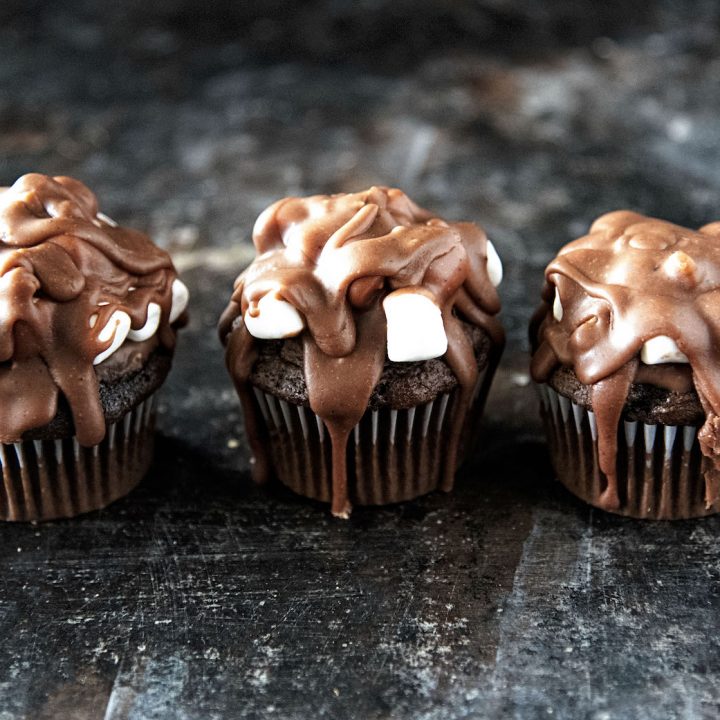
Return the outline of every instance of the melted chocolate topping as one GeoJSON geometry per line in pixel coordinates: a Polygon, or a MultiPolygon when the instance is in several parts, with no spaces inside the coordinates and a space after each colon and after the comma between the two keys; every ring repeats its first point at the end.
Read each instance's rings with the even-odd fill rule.
{"type": "MultiPolygon", "coordinates": [[[[673,386],[660,370],[651,370],[639,360],[644,343],[658,336],[668,336],[688,359],[694,386],[707,416],[698,436],[703,454],[713,462],[705,474],[707,507],[717,499],[720,474],[720,271],[720,223],[713,223],[695,231],[628,211],[618,211],[602,216],[592,224],[589,234],[565,246],[547,268],[543,302],[530,327],[534,346],[531,369],[534,380],[545,383],[559,365],[572,367],[580,382],[591,386],[592,405],[597,419],[599,464],[608,480],[600,503],[608,509],[617,509],[616,446],[618,425],[632,382],[657,382],[661,386],[673,386]],[[560,321],[553,316],[553,305],[556,291],[563,309],[560,321]]],[[[684,385],[680,376],[677,388],[684,385]]]]}
{"type": "Polygon", "coordinates": [[[160,344],[172,349],[176,333],[169,323],[173,281],[177,276],[168,254],[155,246],[145,234],[117,226],[99,213],[96,198],[86,186],[71,178],[29,174],[19,178],[12,187],[0,189],[0,442],[17,442],[25,431],[45,425],[56,415],[59,392],[65,396],[71,408],[78,442],[89,447],[99,443],[106,433],[94,359],[111,345],[112,339],[102,341],[99,336],[115,311],[124,311],[131,319],[131,329],[141,329],[146,322],[149,302],[158,303],[162,312],[157,337],[160,344]]]}
{"type": "Polygon", "coordinates": [[[256,356],[256,339],[251,336],[242,320],[246,312],[254,313],[260,300],[270,292],[293,305],[303,317],[304,371],[310,407],[326,424],[332,445],[333,513],[345,517],[350,510],[346,470],[347,438],[368,407],[368,401],[380,377],[386,356],[386,322],[381,301],[389,292],[404,288],[428,293],[441,310],[449,347],[444,358],[458,379],[460,392],[453,420],[453,441],[448,446],[445,485],[449,489],[456,467],[459,438],[478,375],[472,345],[457,316],[486,330],[499,354],[505,336],[495,316],[501,305],[487,272],[487,240],[483,231],[472,223],[447,223],[415,205],[401,190],[375,187],[360,193],[279,200],[260,215],[252,234],[258,257],[236,280],[232,298],[219,323],[220,336],[227,345],[226,361],[244,407],[248,437],[255,457],[254,477],[261,482],[267,479],[270,465],[260,435],[257,411],[248,382],[256,356]]]}

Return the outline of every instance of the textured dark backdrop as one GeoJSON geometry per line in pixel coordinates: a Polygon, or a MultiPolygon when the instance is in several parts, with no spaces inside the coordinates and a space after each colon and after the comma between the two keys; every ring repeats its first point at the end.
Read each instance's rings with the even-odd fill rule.
{"type": "Polygon", "coordinates": [[[0,5],[0,184],[30,170],[76,175],[96,190],[108,215],[145,230],[172,252],[193,292],[192,315],[162,402],[157,466],[138,491],[105,511],[71,522],[0,528],[0,720],[307,718],[547,717],[596,720],[718,717],[720,672],[718,520],[667,524],[639,524],[588,510],[553,483],[526,373],[525,329],[547,261],[557,247],[582,232],[597,213],[626,206],[694,226],[720,219],[720,5],[716,2],[542,2],[535,0],[254,3],[170,1],[112,3],[5,1],[0,5]],[[456,494],[378,510],[358,510],[347,524],[279,489],[252,489],[238,405],[223,369],[213,326],[235,275],[250,258],[249,230],[263,207],[283,195],[359,189],[374,183],[396,184],[437,213],[485,224],[506,263],[502,291],[510,344],[489,405],[484,449],[461,475],[456,494]]]}

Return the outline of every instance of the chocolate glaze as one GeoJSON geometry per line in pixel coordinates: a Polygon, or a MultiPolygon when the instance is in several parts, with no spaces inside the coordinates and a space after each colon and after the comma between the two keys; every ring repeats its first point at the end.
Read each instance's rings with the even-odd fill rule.
{"type": "Polygon", "coordinates": [[[458,317],[486,330],[496,348],[492,362],[496,363],[505,338],[499,322],[493,317],[500,309],[499,299],[487,273],[487,240],[483,231],[472,223],[447,223],[415,205],[401,190],[377,187],[358,193],[279,200],[260,215],[252,236],[258,254],[254,262],[237,278],[231,300],[220,320],[219,333],[227,348],[226,360],[243,405],[249,439],[255,458],[254,478],[261,482],[267,479],[270,467],[259,431],[258,417],[248,383],[257,354],[257,344],[242,321],[245,312],[255,313],[259,300],[270,291],[291,304],[303,315],[307,328],[303,331],[304,369],[310,407],[327,425],[333,449],[333,514],[346,517],[350,509],[347,490],[346,449],[349,434],[361,418],[381,374],[386,357],[386,323],[381,300],[391,291],[403,288],[428,291],[441,309],[449,347],[444,358],[457,378],[461,389],[454,412],[452,440],[448,448],[444,487],[450,488],[456,467],[459,437],[478,375],[473,347],[458,317]]]}
{"type": "Polygon", "coordinates": [[[705,498],[708,508],[717,500],[720,471],[720,271],[720,222],[695,231],[628,211],[618,211],[604,215],[594,222],[588,235],[565,246],[547,268],[543,304],[534,317],[530,332],[534,347],[531,369],[534,380],[546,383],[558,366],[572,367],[580,382],[590,386],[592,407],[597,420],[599,464],[608,481],[599,503],[611,511],[619,506],[615,465],[617,426],[633,382],[656,384],[679,393],[688,388],[686,371],[677,372],[676,365],[647,367],[639,359],[643,343],[659,335],[669,336],[688,358],[693,384],[706,415],[698,437],[703,454],[712,461],[705,473],[705,498]],[[554,318],[552,308],[556,288],[564,310],[560,322],[554,318]]]}
{"type": "MultiPolygon", "coordinates": [[[[169,324],[173,280],[177,277],[169,255],[155,246],[145,234],[117,226],[98,213],[97,199],[85,185],[71,178],[29,174],[19,178],[12,187],[0,189],[0,443],[15,442],[27,431],[48,424],[55,415],[61,393],[69,404],[78,441],[87,447],[99,443],[105,435],[105,424],[94,358],[111,344],[98,338],[113,312],[120,309],[130,316],[133,330],[144,326],[149,302],[156,302],[163,310],[156,341],[169,350],[175,343],[175,331],[169,324]]],[[[149,353],[154,345],[137,343],[134,352],[149,353]]]]}

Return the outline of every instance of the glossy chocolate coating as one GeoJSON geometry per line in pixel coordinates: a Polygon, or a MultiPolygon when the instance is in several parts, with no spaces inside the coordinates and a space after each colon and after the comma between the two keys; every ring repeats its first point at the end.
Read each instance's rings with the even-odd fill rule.
{"type": "Polygon", "coordinates": [[[472,223],[449,223],[416,206],[401,190],[375,187],[361,193],[283,199],[266,210],[257,221],[252,237],[258,254],[254,262],[238,277],[230,304],[220,320],[220,336],[227,345],[227,363],[245,410],[247,431],[255,457],[255,477],[261,481],[267,477],[269,468],[248,383],[257,355],[257,341],[250,335],[242,319],[269,291],[293,305],[303,316],[307,328],[302,332],[304,373],[310,407],[326,423],[333,447],[333,514],[345,516],[350,512],[346,471],[346,448],[349,434],[363,416],[386,361],[386,322],[381,300],[391,291],[408,288],[430,293],[441,311],[449,346],[444,358],[460,384],[460,401],[455,405],[452,440],[447,449],[445,486],[450,488],[455,471],[460,433],[479,374],[472,344],[458,317],[487,331],[497,352],[493,353],[493,364],[504,341],[503,331],[495,316],[501,305],[487,272],[487,240],[483,231],[472,223]]]}
{"type": "Polygon", "coordinates": [[[174,346],[175,332],[169,321],[172,298],[172,283],[177,276],[168,254],[154,245],[145,234],[117,226],[98,212],[97,199],[85,185],[71,178],[29,174],[19,178],[13,186],[0,190],[0,443],[18,441],[26,432],[49,424],[57,413],[59,396],[64,396],[69,406],[77,440],[88,447],[104,439],[106,428],[95,358],[111,344],[98,336],[116,310],[129,314],[132,329],[143,328],[151,301],[159,305],[162,312],[156,343],[136,344],[147,355],[157,344],[169,350],[174,346]]]}
{"type": "Polygon", "coordinates": [[[651,384],[677,392],[687,391],[687,375],[672,364],[649,367],[641,363],[640,354],[645,342],[660,335],[671,338],[690,363],[692,382],[706,417],[698,437],[703,454],[712,461],[705,473],[707,507],[717,501],[720,454],[720,223],[714,223],[696,231],[628,211],[618,211],[602,216],[592,224],[589,234],[565,246],[547,268],[543,302],[530,328],[534,347],[531,369],[534,380],[546,383],[559,366],[571,367],[580,382],[591,387],[590,400],[597,422],[599,463],[608,483],[598,503],[611,511],[619,506],[615,465],[617,450],[617,427],[633,383],[651,384]],[[556,289],[563,309],[561,320],[555,319],[552,308],[556,289]]]}

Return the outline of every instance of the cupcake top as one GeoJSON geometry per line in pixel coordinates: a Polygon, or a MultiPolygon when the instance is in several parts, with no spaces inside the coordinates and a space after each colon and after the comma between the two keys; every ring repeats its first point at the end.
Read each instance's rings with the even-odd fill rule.
{"type": "MultiPolygon", "coordinates": [[[[502,265],[486,234],[473,223],[449,223],[416,206],[399,188],[373,187],[364,192],[279,200],[260,215],[252,234],[258,257],[236,280],[232,298],[220,321],[220,336],[227,345],[227,363],[251,420],[247,427],[256,457],[255,474],[262,480],[268,469],[252,430],[253,407],[245,388],[254,362],[256,339],[281,339],[301,334],[304,353],[304,371],[310,407],[327,425],[336,457],[343,457],[349,433],[363,415],[387,357],[394,362],[420,361],[442,356],[456,376],[468,400],[479,374],[472,346],[459,318],[484,329],[498,345],[503,343],[503,330],[494,316],[501,308],[495,288],[502,276],[502,265]]],[[[344,462],[333,462],[334,486],[345,481],[334,473],[344,471],[344,462]]],[[[345,510],[339,506],[332,509],[341,515],[345,510]]]]}
{"type": "Polygon", "coordinates": [[[122,346],[131,344],[143,357],[159,346],[171,349],[176,339],[173,324],[181,318],[187,302],[187,289],[178,279],[169,255],[154,245],[145,234],[121,227],[98,211],[97,199],[85,185],[71,178],[29,174],[18,179],[11,187],[0,189],[0,442],[17,442],[26,431],[43,426],[54,418],[61,394],[70,406],[78,442],[87,446],[96,445],[105,436],[105,421],[100,400],[98,373],[122,346]]]}
{"type": "Polygon", "coordinates": [[[706,473],[707,502],[717,495],[720,438],[718,434],[720,406],[720,223],[714,223],[695,231],[628,211],[617,211],[598,218],[591,227],[589,234],[565,246],[547,268],[542,306],[535,317],[531,333],[535,348],[531,367],[534,380],[546,382],[558,366],[571,367],[580,381],[591,386],[591,404],[597,420],[600,466],[609,479],[603,501],[610,510],[618,505],[615,477],[616,432],[631,385],[636,381],[677,391],[686,377],[689,388],[694,387],[707,416],[698,437],[703,453],[712,459],[714,467],[706,473]]]}

